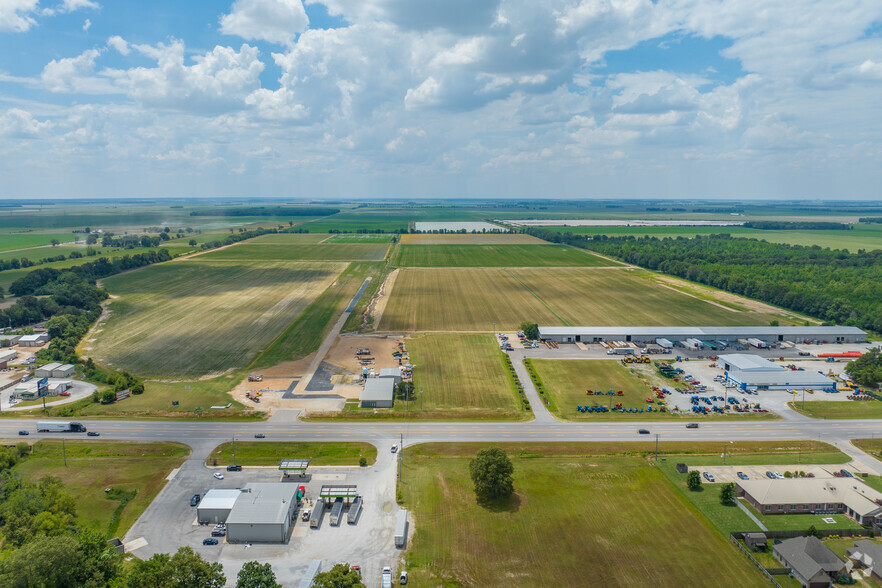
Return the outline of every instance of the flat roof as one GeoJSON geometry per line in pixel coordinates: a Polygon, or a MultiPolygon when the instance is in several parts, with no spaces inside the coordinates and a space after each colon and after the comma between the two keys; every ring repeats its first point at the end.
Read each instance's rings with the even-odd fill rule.
{"type": "Polygon", "coordinates": [[[58,369],[62,367],[62,364],[56,362],[52,362],[36,368],[36,369],[45,370],[53,370],[58,369]]]}
{"type": "Polygon", "coordinates": [[[851,335],[856,336],[867,335],[864,331],[856,327],[846,326],[794,326],[790,327],[744,326],[725,327],[705,326],[694,327],[678,326],[659,327],[655,326],[623,326],[619,327],[587,326],[568,327],[560,326],[539,326],[540,335],[563,336],[586,335],[614,337],[632,335],[652,337],[710,337],[732,335],[740,337],[789,335],[809,338],[851,335]]]}
{"type": "Polygon", "coordinates": [[[357,489],[357,485],[323,485],[320,491],[320,497],[324,498],[349,497],[354,498],[358,496],[357,489]]]}
{"type": "Polygon", "coordinates": [[[718,363],[723,362],[731,365],[735,370],[753,372],[777,372],[784,371],[783,367],[772,362],[765,358],[750,354],[723,354],[718,356],[718,363]]]}
{"type": "Polygon", "coordinates": [[[302,471],[307,469],[311,460],[309,459],[282,459],[279,464],[279,470],[295,470],[302,471]]]}
{"type": "Polygon", "coordinates": [[[198,505],[198,509],[212,509],[231,510],[233,506],[241,493],[241,489],[209,489],[206,493],[198,505]]]}
{"type": "Polygon", "coordinates": [[[394,394],[394,382],[389,378],[367,378],[364,388],[360,395],[360,401],[392,401],[394,394]]]}
{"type": "Polygon", "coordinates": [[[39,334],[25,335],[20,337],[19,341],[34,341],[38,340],[42,338],[48,337],[48,334],[44,333],[39,334]]]}
{"type": "Polygon", "coordinates": [[[379,371],[379,377],[396,376],[401,377],[401,367],[394,367],[392,368],[381,368],[379,371]]]}
{"type": "Polygon", "coordinates": [[[75,366],[72,364],[64,364],[54,369],[66,369],[64,370],[70,369],[74,369],[75,366]]]}
{"type": "Polygon", "coordinates": [[[297,486],[291,483],[276,483],[249,483],[245,485],[236,501],[226,521],[227,525],[234,524],[285,524],[292,504],[295,500],[297,486]]]}

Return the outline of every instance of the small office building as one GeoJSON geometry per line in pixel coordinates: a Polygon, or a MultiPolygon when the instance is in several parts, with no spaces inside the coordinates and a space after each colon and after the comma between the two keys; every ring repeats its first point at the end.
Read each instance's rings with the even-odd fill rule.
{"type": "Polygon", "coordinates": [[[718,356],[717,363],[724,371],[726,378],[737,385],[741,390],[803,390],[807,389],[830,390],[836,390],[836,383],[826,376],[813,370],[796,370],[786,369],[782,366],[759,356],[748,354],[726,354],[718,356]]]}

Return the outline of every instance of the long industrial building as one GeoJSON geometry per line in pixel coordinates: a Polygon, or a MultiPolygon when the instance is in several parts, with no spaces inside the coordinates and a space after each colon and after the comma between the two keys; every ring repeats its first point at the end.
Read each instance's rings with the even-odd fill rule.
{"type": "Polygon", "coordinates": [[[732,342],[742,339],[755,338],[767,343],[788,342],[797,342],[858,343],[866,341],[866,333],[857,327],[837,326],[793,326],[789,327],[747,326],[734,327],[632,326],[611,327],[591,326],[568,327],[556,326],[539,326],[540,339],[564,343],[598,343],[604,341],[622,341],[640,343],[650,343],[660,339],[679,341],[687,339],[732,342]]]}

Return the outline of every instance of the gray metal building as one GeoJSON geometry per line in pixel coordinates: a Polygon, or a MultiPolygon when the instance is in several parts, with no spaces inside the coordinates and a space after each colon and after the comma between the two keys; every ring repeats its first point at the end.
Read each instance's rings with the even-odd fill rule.
{"type": "Polygon", "coordinates": [[[727,341],[735,341],[739,339],[756,338],[768,343],[784,342],[806,342],[853,343],[866,342],[866,333],[857,327],[829,326],[807,326],[778,327],[762,326],[738,327],[693,327],[671,326],[661,327],[639,326],[606,327],[584,326],[579,327],[539,326],[540,339],[558,342],[571,343],[580,342],[589,343],[605,341],[626,341],[640,343],[649,343],[661,338],[677,341],[693,338],[700,340],[727,341]]]}
{"type": "Polygon", "coordinates": [[[386,377],[378,378],[367,378],[364,388],[360,395],[360,406],[366,408],[392,408],[394,403],[394,379],[386,377]]]}
{"type": "Polygon", "coordinates": [[[793,371],[759,356],[747,354],[723,354],[718,357],[717,362],[723,369],[727,379],[735,383],[741,390],[795,390],[814,389],[835,391],[837,385],[833,380],[814,370],[793,371]]]}
{"type": "Polygon", "coordinates": [[[57,378],[66,378],[70,377],[74,374],[75,370],[75,366],[71,364],[65,364],[60,366],[57,368],[53,369],[50,377],[57,378]]]}
{"type": "Polygon", "coordinates": [[[284,543],[287,538],[296,504],[297,484],[275,483],[249,483],[242,490],[226,520],[227,532],[226,538],[228,543],[284,543]]]}
{"type": "Polygon", "coordinates": [[[53,376],[53,371],[58,369],[62,367],[62,364],[55,362],[38,367],[34,370],[35,377],[40,378],[48,378],[53,376]]]}

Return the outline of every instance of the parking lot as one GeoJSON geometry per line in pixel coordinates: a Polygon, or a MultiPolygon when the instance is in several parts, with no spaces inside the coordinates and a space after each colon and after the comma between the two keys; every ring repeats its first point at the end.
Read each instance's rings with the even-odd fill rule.
{"type": "Polygon", "coordinates": [[[851,462],[847,464],[810,465],[795,463],[787,465],[747,465],[729,466],[725,465],[711,466],[690,466],[689,470],[696,470],[702,473],[702,483],[706,484],[711,483],[719,484],[739,481],[738,472],[745,474],[751,480],[762,480],[769,479],[766,474],[767,471],[782,473],[803,471],[807,474],[812,474],[814,478],[825,479],[835,478],[834,473],[843,469],[847,470],[857,477],[862,473],[873,473],[861,468],[861,464],[857,462],[851,462]],[[714,478],[714,482],[710,482],[704,477],[704,473],[710,473],[714,478]]]}
{"type": "Polygon", "coordinates": [[[223,468],[207,468],[201,458],[191,458],[177,472],[125,537],[126,549],[141,558],[148,558],[155,553],[174,552],[181,546],[190,546],[208,560],[222,563],[229,583],[234,583],[237,572],[245,562],[255,560],[271,563],[278,580],[284,586],[297,586],[311,561],[317,559],[322,560],[322,570],[329,570],[335,563],[344,562],[361,567],[365,585],[378,585],[382,567],[388,565],[395,570],[402,551],[395,548],[393,538],[398,507],[395,501],[396,457],[386,446],[378,454],[377,464],[367,467],[310,467],[305,479],[293,475],[288,483],[306,486],[305,507],[310,508],[323,485],[340,484],[356,484],[365,504],[355,526],[344,521],[338,526],[331,526],[327,511],[318,530],[309,528],[309,521],[300,521],[299,510],[287,544],[228,544],[224,542],[214,546],[204,546],[201,541],[211,535],[214,525],[199,525],[196,520],[196,508],[189,506],[192,494],[203,494],[210,488],[239,488],[250,482],[279,482],[281,475],[276,468],[244,468],[239,472],[228,472],[223,468]],[[225,479],[219,480],[212,477],[214,472],[221,472],[225,479]]]}

